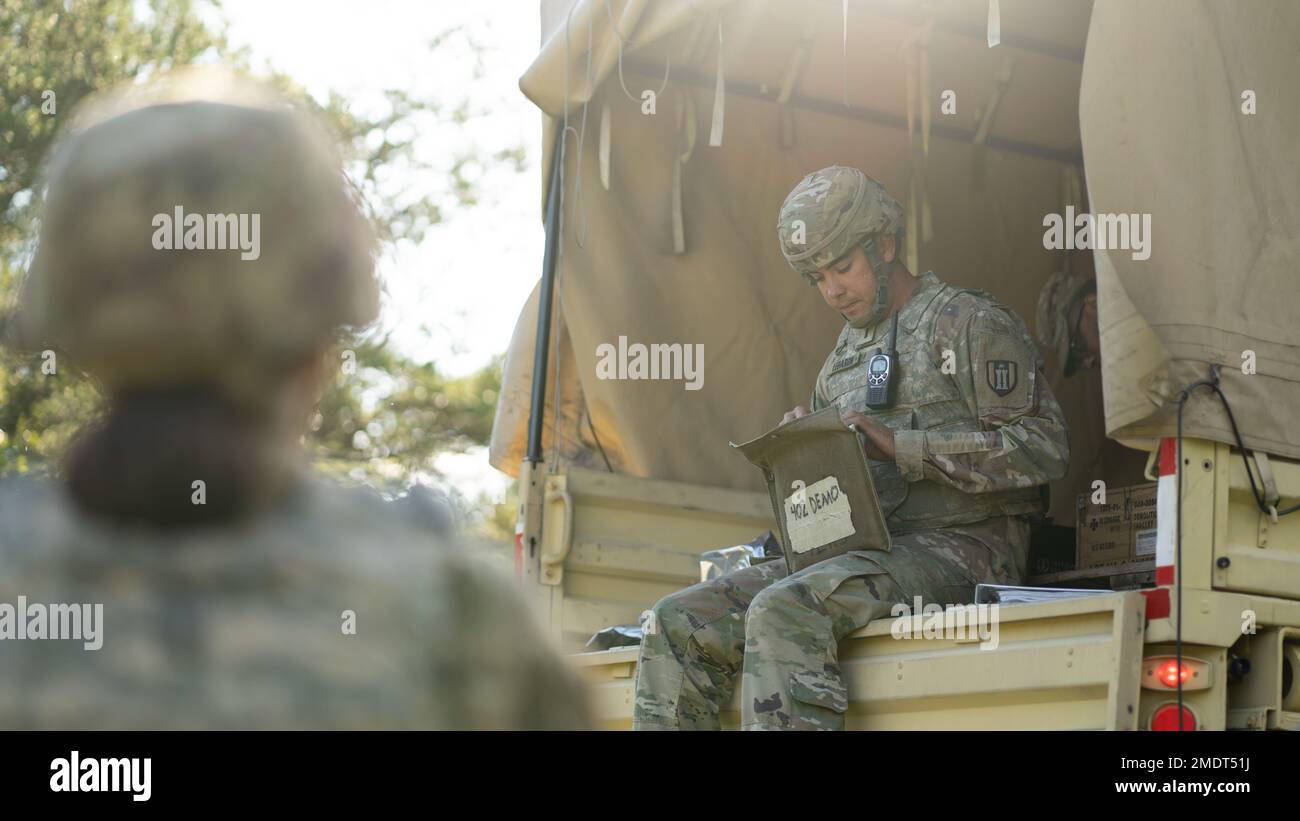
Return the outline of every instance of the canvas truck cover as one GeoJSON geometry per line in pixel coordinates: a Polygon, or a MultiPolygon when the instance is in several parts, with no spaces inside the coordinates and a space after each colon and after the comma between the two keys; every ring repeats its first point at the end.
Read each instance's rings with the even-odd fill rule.
{"type": "MultiPolygon", "coordinates": [[[[1151,214],[1152,253],[1141,262],[1117,251],[1096,254],[1108,432],[1124,442],[1173,433],[1171,398],[1213,362],[1223,362],[1225,386],[1248,444],[1300,457],[1300,429],[1287,423],[1287,409],[1300,406],[1297,312],[1297,94],[1287,86],[1300,74],[1300,5],[1280,2],[1001,0],[999,44],[988,43],[988,2],[850,2],[847,21],[839,1],[542,2],[543,47],[520,87],[544,111],[547,163],[566,124],[562,231],[543,444],[548,459],[627,474],[753,490],[764,490],[761,475],[726,445],[740,433],[773,424],[795,404],[807,404],[813,381],[843,322],[783,260],[775,237],[776,214],[785,195],[805,173],[835,163],[858,166],[882,181],[908,212],[908,265],[962,286],[984,287],[1030,322],[1039,290],[1064,253],[1044,247],[1044,215],[1087,210],[1151,214]],[[632,378],[637,347],[658,344],[656,378],[632,378]],[[693,375],[672,366],[672,345],[703,354],[693,375]],[[1242,115],[1239,86],[1257,92],[1258,114],[1242,115]],[[1244,349],[1255,351],[1258,373],[1247,377],[1239,370],[1244,349]],[[953,114],[938,108],[946,91],[956,100],[953,114]]],[[[490,449],[491,464],[514,475],[524,455],[537,307],[536,291],[520,315],[510,349],[490,449]]],[[[1226,419],[1207,394],[1188,404],[1185,434],[1227,441],[1226,419]]],[[[1073,449],[1095,448],[1075,434],[1073,449]]]]}
{"type": "MultiPolygon", "coordinates": [[[[1210,363],[1221,363],[1223,386],[1247,446],[1298,459],[1300,451],[1300,207],[1300,4],[1267,0],[1128,3],[1108,0],[1096,2],[1089,33],[1080,100],[1087,181],[1095,212],[1151,214],[1152,251],[1147,261],[1118,250],[1096,255],[1107,431],[1121,440],[1174,434],[1174,398],[1184,386],[1208,375],[1210,363]],[[1244,364],[1254,364],[1255,374],[1243,374],[1244,364]],[[1249,100],[1255,113],[1242,111],[1249,100]]],[[[1184,435],[1233,443],[1229,421],[1216,397],[1202,388],[1185,407],[1184,435]]]]}

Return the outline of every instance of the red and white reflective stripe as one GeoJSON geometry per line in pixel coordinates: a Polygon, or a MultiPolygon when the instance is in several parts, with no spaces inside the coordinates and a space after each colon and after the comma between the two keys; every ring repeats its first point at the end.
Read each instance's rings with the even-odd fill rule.
{"type": "Polygon", "coordinates": [[[1166,586],[1175,584],[1176,530],[1178,493],[1177,480],[1177,452],[1175,438],[1166,437],[1161,440],[1158,456],[1157,515],[1157,534],[1155,580],[1157,585],[1166,586]]]}
{"type": "Polygon", "coordinates": [[[524,514],[522,505],[521,504],[517,518],[514,540],[514,557],[513,567],[516,580],[522,580],[523,576],[524,555],[523,544],[525,526],[524,525],[524,514]]]}

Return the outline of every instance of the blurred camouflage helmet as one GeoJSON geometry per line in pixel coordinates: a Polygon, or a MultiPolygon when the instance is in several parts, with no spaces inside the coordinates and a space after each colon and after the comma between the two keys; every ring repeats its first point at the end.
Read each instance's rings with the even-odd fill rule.
{"type": "Polygon", "coordinates": [[[903,234],[904,224],[902,208],[889,194],[883,185],[858,169],[844,166],[831,166],[807,175],[790,193],[781,207],[778,222],[778,234],[782,252],[789,264],[799,273],[808,275],[829,265],[846,254],[856,245],[877,234],[903,234]]]}
{"type": "Polygon", "coordinates": [[[26,349],[58,348],[112,391],[198,386],[212,389],[240,406],[259,411],[275,401],[277,380],[333,341],[342,327],[363,327],[377,316],[379,289],[374,274],[374,234],[342,172],[333,143],[317,120],[265,87],[223,72],[175,72],[149,84],[128,86],[96,96],[81,105],[51,154],[37,249],[22,294],[13,341],[26,349]]]}
{"type": "Polygon", "coordinates": [[[1065,271],[1057,271],[1050,276],[1040,292],[1036,306],[1035,323],[1038,340],[1054,353],[1060,366],[1068,377],[1075,370],[1071,366],[1070,355],[1072,330],[1070,320],[1071,309],[1084,295],[1095,289],[1095,280],[1074,277],[1065,271]]]}

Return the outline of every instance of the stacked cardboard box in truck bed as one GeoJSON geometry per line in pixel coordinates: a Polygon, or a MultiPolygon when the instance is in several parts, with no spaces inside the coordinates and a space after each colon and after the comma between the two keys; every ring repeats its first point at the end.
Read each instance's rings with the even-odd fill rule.
{"type": "Polygon", "coordinates": [[[1105,490],[1104,501],[1094,502],[1092,493],[1080,494],[1077,501],[1076,554],[1076,569],[1083,569],[1148,561],[1154,562],[1156,543],[1156,482],[1122,488],[1109,488],[1105,490]]]}

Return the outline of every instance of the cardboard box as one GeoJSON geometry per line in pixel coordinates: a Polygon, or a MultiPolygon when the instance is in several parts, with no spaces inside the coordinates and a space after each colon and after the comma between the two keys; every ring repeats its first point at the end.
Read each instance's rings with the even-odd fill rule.
{"type": "Polygon", "coordinates": [[[1093,504],[1090,499],[1091,494],[1080,494],[1077,501],[1076,548],[1076,570],[1122,563],[1128,558],[1132,538],[1131,524],[1125,513],[1126,489],[1108,489],[1105,504],[1093,504]]]}
{"type": "Polygon", "coordinates": [[[1144,561],[1154,561],[1156,538],[1156,483],[1148,483],[1143,485],[1107,489],[1105,504],[1094,504],[1091,500],[1091,492],[1080,495],[1077,500],[1076,547],[1076,569],[1085,569],[1144,561]]]}
{"type": "Polygon", "coordinates": [[[1132,561],[1154,560],[1156,554],[1157,522],[1156,506],[1157,490],[1156,482],[1129,488],[1126,499],[1131,523],[1132,539],[1130,557],[1132,561]]]}

